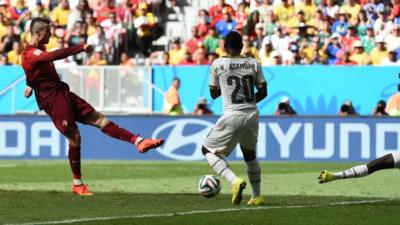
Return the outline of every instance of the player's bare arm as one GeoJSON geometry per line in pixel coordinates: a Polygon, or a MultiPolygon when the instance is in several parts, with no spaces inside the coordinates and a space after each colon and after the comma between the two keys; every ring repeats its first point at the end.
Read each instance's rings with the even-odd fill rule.
{"type": "Polygon", "coordinates": [[[267,88],[267,83],[265,82],[261,83],[257,88],[257,93],[255,94],[256,98],[256,103],[260,102],[262,100],[267,97],[268,93],[267,88]]]}
{"type": "Polygon", "coordinates": [[[216,99],[217,98],[221,95],[221,91],[219,87],[211,85],[209,86],[210,92],[210,96],[211,94],[212,99],[216,99]]]}
{"type": "Polygon", "coordinates": [[[27,99],[28,98],[32,95],[33,91],[33,89],[31,87],[27,86],[26,87],[24,91],[24,95],[27,99]]]}

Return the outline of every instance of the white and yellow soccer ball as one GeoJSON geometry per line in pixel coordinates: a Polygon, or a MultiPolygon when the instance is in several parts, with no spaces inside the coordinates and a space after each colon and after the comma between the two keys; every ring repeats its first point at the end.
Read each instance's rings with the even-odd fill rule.
{"type": "Polygon", "coordinates": [[[221,183],[219,179],[216,176],[212,175],[206,175],[202,176],[199,182],[199,191],[201,195],[207,198],[210,198],[215,196],[220,192],[221,188],[221,183]]]}

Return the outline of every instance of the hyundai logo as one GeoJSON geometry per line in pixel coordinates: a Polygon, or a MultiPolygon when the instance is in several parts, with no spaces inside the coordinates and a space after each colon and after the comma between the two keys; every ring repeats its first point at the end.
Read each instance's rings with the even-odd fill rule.
{"type": "Polygon", "coordinates": [[[196,119],[177,119],[163,124],[156,129],[153,133],[152,138],[164,137],[166,143],[157,149],[159,153],[171,159],[182,160],[200,160],[204,159],[201,149],[204,139],[214,124],[210,122],[204,120],[196,119]]]}

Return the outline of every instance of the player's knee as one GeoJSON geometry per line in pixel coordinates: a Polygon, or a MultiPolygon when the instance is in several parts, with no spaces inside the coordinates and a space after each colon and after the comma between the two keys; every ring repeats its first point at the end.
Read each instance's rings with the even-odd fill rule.
{"type": "Polygon", "coordinates": [[[210,151],[206,148],[203,146],[202,147],[202,152],[204,156],[208,153],[210,153],[210,151]]]}
{"type": "Polygon", "coordinates": [[[256,151],[254,150],[247,150],[242,148],[242,151],[244,158],[245,161],[251,161],[255,159],[256,159],[256,151]]]}
{"type": "Polygon", "coordinates": [[[106,126],[109,122],[108,118],[103,115],[104,114],[99,113],[99,115],[96,121],[95,122],[96,126],[99,126],[97,127],[102,128],[106,126]]]}

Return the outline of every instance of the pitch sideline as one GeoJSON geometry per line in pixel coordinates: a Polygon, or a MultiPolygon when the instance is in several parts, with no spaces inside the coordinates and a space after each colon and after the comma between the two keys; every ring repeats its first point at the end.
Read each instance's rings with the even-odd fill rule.
{"type": "Polygon", "coordinates": [[[104,217],[83,218],[75,219],[54,221],[38,222],[27,223],[9,224],[3,224],[6,225],[42,225],[65,224],[78,223],[83,222],[104,221],[122,219],[150,218],[155,217],[163,217],[182,216],[196,214],[203,214],[221,212],[225,212],[253,210],[285,209],[307,208],[324,207],[330,206],[351,205],[355,205],[371,203],[376,203],[388,201],[391,199],[377,199],[375,200],[348,201],[333,202],[328,204],[305,205],[281,206],[265,206],[257,207],[235,208],[218,209],[208,210],[200,210],[177,212],[173,213],[151,214],[136,215],[126,216],[104,217]]]}

